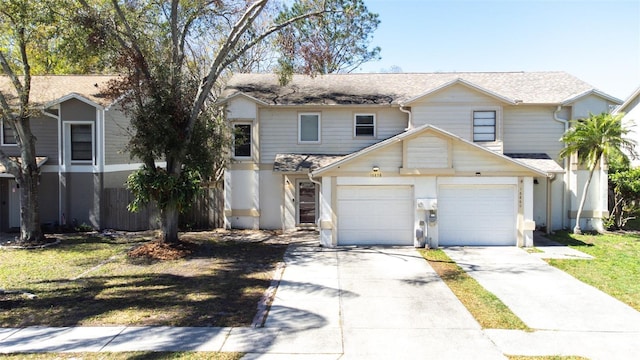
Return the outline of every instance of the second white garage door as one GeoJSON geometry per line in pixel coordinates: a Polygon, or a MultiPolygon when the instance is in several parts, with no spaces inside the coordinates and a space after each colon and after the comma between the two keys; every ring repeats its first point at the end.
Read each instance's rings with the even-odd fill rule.
{"type": "Polygon", "coordinates": [[[414,221],[413,198],[413,191],[411,186],[338,186],[337,191],[338,225],[338,245],[413,245],[413,225],[414,221]]]}
{"type": "Polygon", "coordinates": [[[517,240],[516,229],[516,220],[517,210],[515,185],[440,185],[438,196],[438,229],[439,245],[443,246],[464,245],[474,246],[495,245],[516,245],[517,240]]]}

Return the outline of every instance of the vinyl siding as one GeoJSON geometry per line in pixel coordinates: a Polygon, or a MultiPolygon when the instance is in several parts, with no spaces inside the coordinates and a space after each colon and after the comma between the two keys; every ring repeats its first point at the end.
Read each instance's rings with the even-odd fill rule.
{"type": "MultiPolygon", "coordinates": [[[[31,128],[32,132],[36,138],[36,156],[46,156],[48,159],[45,165],[58,165],[58,148],[57,144],[58,140],[57,133],[57,121],[53,118],[44,116],[31,119],[31,128]]],[[[13,146],[2,146],[0,147],[8,156],[20,156],[19,146],[13,146]]]]}
{"type": "Polygon", "coordinates": [[[572,118],[574,119],[587,118],[590,113],[595,114],[599,114],[605,112],[609,112],[609,105],[611,104],[604,99],[598,96],[593,95],[589,95],[580,99],[572,104],[573,111],[572,118]]]}
{"type": "MultiPolygon", "coordinates": [[[[497,100],[462,85],[455,85],[450,87],[429,95],[418,101],[412,105],[413,121],[413,125],[416,127],[426,124],[430,124],[461,137],[469,141],[473,141],[473,111],[496,111],[496,138],[498,142],[502,139],[501,126],[501,109],[502,103],[497,100]]],[[[494,150],[500,150],[500,144],[488,143],[486,145],[494,150]]]]}
{"type": "Polygon", "coordinates": [[[128,152],[124,151],[125,147],[128,145],[129,139],[128,128],[130,124],[129,118],[118,107],[105,112],[105,130],[104,134],[105,138],[105,165],[124,164],[132,163],[128,152]]]}
{"type": "Polygon", "coordinates": [[[461,143],[455,143],[453,150],[453,166],[457,172],[494,172],[515,171],[519,172],[523,171],[523,168],[492,155],[488,153],[483,153],[470,145],[468,145],[461,143]]]}
{"type": "Polygon", "coordinates": [[[79,100],[75,99],[70,99],[60,104],[61,109],[60,114],[62,118],[62,121],[96,121],[96,108],[79,100]]]}
{"type": "Polygon", "coordinates": [[[276,153],[342,154],[348,154],[366,147],[393,136],[403,131],[407,125],[407,115],[396,108],[348,108],[324,110],[314,109],[278,109],[262,108],[260,112],[260,163],[273,163],[276,153]],[[299,112],[319,112],[321,116],[321,142],[317,144],[298,144],[298,116],[299,112]],[[353,134],[354,118],[355,113],[376,113],[376,137],[355,138],[353,134]]]}
{"type": "Polygon", "coordinates": [[[407,159],[406,163],[408,168],[446,168],[449,166],[448,161],[448,146],[449,142],[445,139],[435,136],[425,136],[413,139],[407,141],[407,159]]]}
{"type": "Polygon", "coordinates": [[[396,143],[378,150],[373,151],[361,157],[355,159],[344,166],[340,167],[339,172],[358,172],[368,174],[372,171],[373,166],[378,166],[381,173],[397,174],[402,164],[402,149],[403,145],[400,143],[396,143]]]}
{"type": "Polygon", "coordinates": [[[558,122],[553,119],[553,114],[556,109],[552,107],[518,106],[504,107],[504,153],[546,153],[553,159],[558,160],[557,155],[564,145],[559,140],[564,131],[564,125],[558,122]]]}

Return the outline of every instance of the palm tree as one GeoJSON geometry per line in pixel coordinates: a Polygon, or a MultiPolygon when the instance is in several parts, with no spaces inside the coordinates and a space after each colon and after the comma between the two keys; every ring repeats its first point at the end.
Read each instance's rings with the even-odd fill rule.
{"type": "Polygon", "coordinates": [[[598,115],[591,114],[587,119],[571,120],[572,127],[567,130],[560,139],[566,145],[558,154],[562,158],[570,157],[573,153],[577,152],[579,163],[587,166],[589,174],[583,190],[576,217],[576,224],[573,230],[573,234],[581,234],[580,221],[588,190],[594,171],[603,158],[615,154],[620,154],[625,157],[625,153],[635,157],[635,141],[625,138],[630,130],[622,126],[622,118],[624,114],[612,115],[604,112],[598,115]]]}

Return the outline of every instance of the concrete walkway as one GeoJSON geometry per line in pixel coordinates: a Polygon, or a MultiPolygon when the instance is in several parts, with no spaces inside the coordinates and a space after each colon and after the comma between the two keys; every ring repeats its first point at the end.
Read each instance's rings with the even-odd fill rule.
{"type": "Polygon", "coordinates": [[[589,285],[582,283],[566,273],[549,265],[541,259],[539,254],[530,254],[523,249],[514,247],[460,248],[446,248],[446,253],[484,287],[499,298],[520,318],[530,327],[537,331],[531,332],[500,330],[485,330],[486,334],[507,354],[530,355],[579,355],[594,359],[636,359],[640,353],[640,312],[589,285]]]}

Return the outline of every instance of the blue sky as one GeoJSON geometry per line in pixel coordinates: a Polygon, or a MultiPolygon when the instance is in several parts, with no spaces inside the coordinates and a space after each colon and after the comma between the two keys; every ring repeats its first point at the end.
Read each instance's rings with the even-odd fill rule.
{"type": "Polygon", "coordinates": [[[381,72],[397,65],[404,72],[487,71],[566,71],[607,93],[623,100],[640,86],[640,0],[614,0],[604,1],[582,0],[495,0],[491,1],[453,0],[364,0],[369,10],[379,14],[381,22],[373,37],[372,44],[381,47],[382,60],[364,64],[358,72],[381,72]]]}

